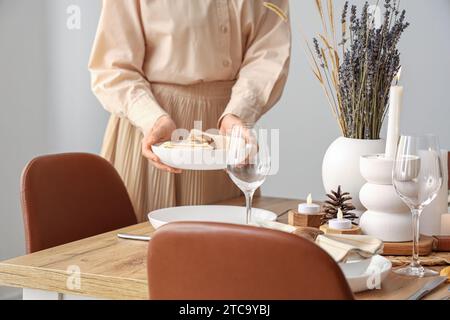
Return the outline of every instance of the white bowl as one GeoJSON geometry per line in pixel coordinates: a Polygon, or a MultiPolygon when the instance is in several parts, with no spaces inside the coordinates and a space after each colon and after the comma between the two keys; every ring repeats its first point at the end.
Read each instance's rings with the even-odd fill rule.
{"type": "Polygon", "coordinates": [[[186,147],[180,148],[169,148],[161,146],[161,144],[152,145],[153,152],[160,158],[161,162],[171,167],[186,170],[219,170],[226,169],[226,153],[225,149],[210,149],[186,147]]]}
{"type": "MultiPolygon", "coordinates": [[[[186,206],[166,208],[153,211],[148,214],[149,221],[155,229],[156,229],[169,222],[184,221],[218,222],[224,223],[245,224],[246,216],[246,207],[230,206],[206,205],[204,206],[186,206]]],[[[252,208],[252,218],[256,220],[276,221],[277,215],[270,211],[256,208],[252,208]]]]}
{"type": "Polygon", "coordinates": [[[354,293],[375,289],[378,287],[387,276],[392,267],[392,263],[386,258],[380,255],[376,255],[371,258],[353,262],[339,263],[340,266],[351,288],[354,293]]]}

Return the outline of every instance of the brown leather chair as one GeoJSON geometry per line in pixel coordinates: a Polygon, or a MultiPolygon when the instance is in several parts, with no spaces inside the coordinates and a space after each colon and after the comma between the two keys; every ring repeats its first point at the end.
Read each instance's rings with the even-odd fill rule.
{"type": "Polygon", "coordinates": [[[64,154],[42,156],[34,159],[26,166],[22,175],[21,192],[27,251],[29,253],[41,250],[138,223],[126,189],[119,175],[109,162],[97,155],[78,153],[64,154]]]}
{"type": "Polygon", "coordinates": [[[253,300],[254,299],[353,299],[353,295],[340,268],[328,254],[312,242],[295,235],[278,231],[247,226],[213,223],[187,222],[178,222],[165,225],[156,231],[149,244],[148,263],[149,299],[185,299],[189,300],[206,299],[210,300],[225,299],[253,300]]]}

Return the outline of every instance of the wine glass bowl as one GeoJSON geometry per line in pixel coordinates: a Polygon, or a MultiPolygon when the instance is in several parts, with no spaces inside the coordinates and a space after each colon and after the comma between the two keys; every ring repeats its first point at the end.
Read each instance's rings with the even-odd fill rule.
{"type": "Polygon", "coordinates": [[[420,264],[418,251],[420,231],[419,220],[421,214],[424,208],[432,202],[436,197],[442,184],[442,170],[441,165],[438,138],[432,135],[424,136],[402,136],[399,142],[396,157],[394,163],[392,175],[392,179],[394,187],[397,193],[406,204],[411,209],[413,222],[413,251],[411,264],[407,267],[396,270],[400,274],[420,277],[437,274],[435,271],[423,268],[420,264]]]}
{"type": "Polygon", "coordinates": [[[252,124],[245,124],[241,126],[235,126],[232,128],[227,154],[227,172],[232,181],[237,185],[244,194],[246,199],[246,221],[248,225],[251,221],[251,204],[254,192],[263,184],[270,170],[270,155],[268,147],[267,135],[265,135],[252,124]]]}

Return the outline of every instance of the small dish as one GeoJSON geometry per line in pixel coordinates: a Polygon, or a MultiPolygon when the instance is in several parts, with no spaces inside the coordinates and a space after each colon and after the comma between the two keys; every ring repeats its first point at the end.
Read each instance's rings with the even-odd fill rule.
{"type": "Polygon", "coordinates": [[[387,276],[392,267],[392,263],[386,258],[380,255],[376,255],[371,258],[357,261],[353,261],[345,263],[339,263],[340,266],[351,288],[354,293],[370,290],[377,288],[387,276]]]}
{"type": "Polygon", "coordinates": [[[185,170],[221,170],[226,169],[226,153],[225,149],[201,148],[195,148],[187,146],[185,147],[169,148],[164,146],[164,144],[158,144],[151,147],[153,152],[160,158],[161,162],[174,168],[185,170]]]}

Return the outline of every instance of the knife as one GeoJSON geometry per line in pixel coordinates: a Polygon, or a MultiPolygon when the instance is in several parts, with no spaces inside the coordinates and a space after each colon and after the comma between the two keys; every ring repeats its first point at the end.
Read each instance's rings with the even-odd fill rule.
{"type": "Polygon", "coordinates": [[[408,300],[419,300],[421,299],[443,283],[448,279],[444,276],[440,276],[428,282],[420,289],[408,298],[408,300]]]}
{"type": "Polygon", "coordinates": [[[117,234],[118,238],[131,240],[144,241],[150,241],[151,237],[147,236],[138,235],[124,234],[117,234]]]}

